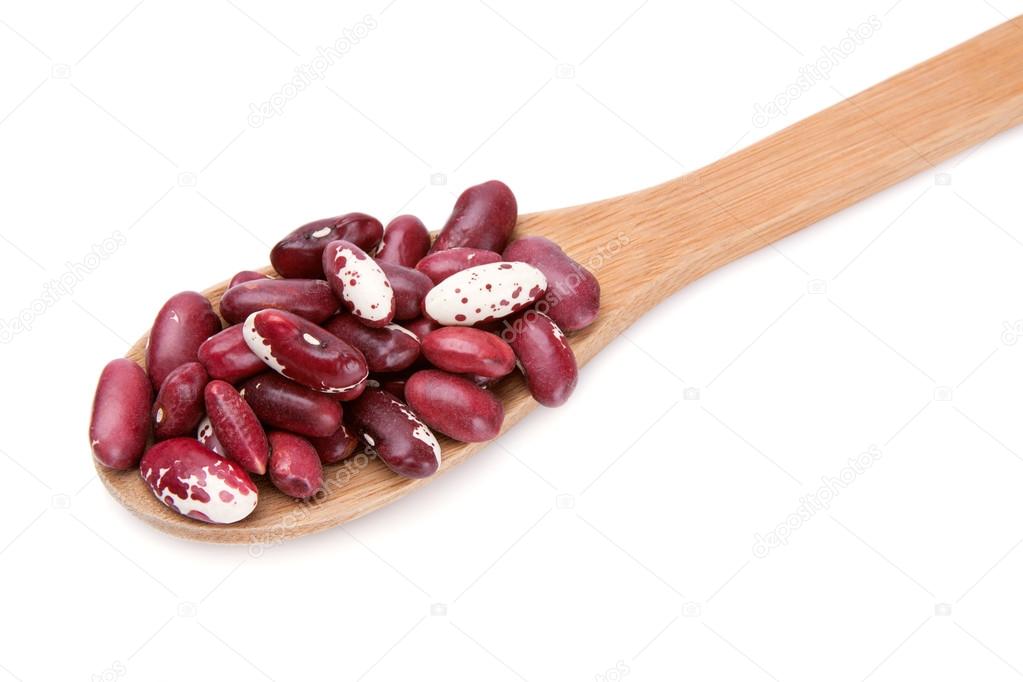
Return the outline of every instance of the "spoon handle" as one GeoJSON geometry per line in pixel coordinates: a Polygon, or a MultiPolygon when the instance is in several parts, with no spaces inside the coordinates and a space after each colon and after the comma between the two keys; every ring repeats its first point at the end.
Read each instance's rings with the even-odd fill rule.
{"type": "Polygon", "coordinates": [[[535,225],[527,221],[521,233],[549,232],[584,261],[624,233],[628,246],[606,261],[598,275],[606,290],[605,311],[619,313],[607,321],[620,332],[650,307],[686,284],[715,269],[812,224],[983,141],[1023,121],[1023,19],[1017,18],[978,36],[715,163],[662,185],[613,199],[538,215],[535,225]]]}

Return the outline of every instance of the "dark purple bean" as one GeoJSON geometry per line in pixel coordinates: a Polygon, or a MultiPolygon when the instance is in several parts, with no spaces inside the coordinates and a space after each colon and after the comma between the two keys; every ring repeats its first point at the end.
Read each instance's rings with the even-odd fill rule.
{"type": "Polygon", "coordinates": [[[220,380],[213,380],[205,387],[205,401],[207,413],[218,440],[222,445],[226,456],[235,461],[246,471],[261,475],[265,473],[269,454],[269,447],[265,433],[258,419],[251,408],[232,385],[220,380]]]}
{"type": "Polygon", "coordinates": [[[429,232],[422,222],[414,215],[402,215],[392,220],[385,229],[383,239],[375,256],[377,262],[388,262],[410,268],[414,267],[428,252],[431,242],[429,232]]]}
{"type": "Polygon", "coordinates": [[[411,320],[419,317],[422,313],[422,301],[433,285],[432,281],[425,275],[414,269],[391,263],[383,262],[378,264],[387,277],[394,291],[395,297],[395,320],[411,320]]]}
{"type": "Polygon", "coordinates": [[[420,260],[414,268],[428,276],[434,284],[438,284],[452,275],[470,267],[502,261],[502,255],[493,251],[464,247],[458,247],[432,253],[420,260]]]}
{"type": "Polygon", "coordinates": [[[432,253],[455,247],[474,247],[499,252],[503,249],[517,221],[517,202],[511,190],[502,182],[493,180],[469,188],[460,195],[447,222],[431,248],[432,253]]]}
{"type": "Polygon", "coordinates": [[[384,230],[380,222],[374,218],[362,213],[351,213],[343,215],[315,221],[302,226],[290,233],[273,248],[270,258],[275,270],[284,278],[323,278],[322,261],[322,253],[325,246],[334,240],[343,239],[354,243],[365,251],[372,251],[378,244],[384,230]]]}
{"type": "Polygon", "coordinates": [[[323,472],[318,453],[308,441],[296,435],[280,431],[272,431],[269,435],[271,450],[269,473],[270,480],[280,491],[289,496],[300,499],[309,498],[323,487],[323,472]]]}
{"type": "Polygon", "coordinates": [[[198,360],[202,363],[210,377],[234,383],[265,371],[266,366],[261,359],[250,350],[243,336],[243,324],[238,324],[227,328],[206,340],[198,349],[198,360]]]}
{"type": "Polygon", "coordinates": [[[172,296],[160,310],[151,329],[146,349],[146,366],[154,387],[158,389],[169,373],[182,364],[197,360],[198,347],[207,339],[221,330],[221,322],[207,299],[197,292],[186,291],[172,296]]]}
{"type": "Polygon", "coordinates": [[[117,469],[131,469],[137,464],[144,451],[150,428],[150,410],[152,394],[152,386],[144,370],[136,363],[124,357],[109,362],[102,371],[96,390],[92,411],[89,433],[92,452],[96,460],[106,467],[117,469]]]}
{"type": "Polygon", "coordinates": [[[438,370],[425,370],[414,373],[408,380],[405,387],[405,396],[409,406],[432,428],[462,442],[483,442],[496,437],[500,431],[504,416],[503,404],[494,394],[481,388],[466,378],[438,370]]]}
{"type": "Polygon", "coordinates": [[[287,311],[265,310],[250,315],[243,327],[244,338],[250,349],[279,374],[321,392],[346,396],[360,389],[368,374],[366,362],[360,351],[316,325],[287,311]]]}
{"type": "Polygon", "coordinates": [[[424,478],[436,472],[441,460],[440,446],[432,432],[413,412],[409,407],[387,392],[374,388],[369,388],[346,408],[346,417],[355,432],[380,458],[387,466],[400,475],[412,478],[424,478]]]}
{"type": "Polygon", "coordinates": [[[333,435],[322,438],[309,438],[309,442],[313,445],[319,455],[322,464],[326,465],[339,463],[346,459],[353,454],[359,442],[357,437],[342,423],[333,435]]]}
{"type": "Polygon", "coordinates": [[[222,297],[219,310],[227,322],[234,324],[242,322],[251,313],[270,308],[286,310],[315,323],[321,322],[337,312],[340,304],[327,283],[319,279],[264,279],[241,284],[227,290],[222,297]]]}
{"type": "Polygon", "coordinates": [[[207,372],[199,362],[191,362],[180,366],[170,373],[162,384],[152,408],[153,430],[154,436],[159,440],[187,435],[194,431],[204,414],[204,389],[209,380],[207,372]]]}
{"type": "Polygon", "coordinates": [[[398,325],[392,324],[382,328],[371,328],[364,325],[352,315],[342,314],[332,318],[323,324],[324,329],[355,347],[364,355],[370,372],[396,372],[407,368],[412,365],[419,356],[420,350],[419,340],[413,333],[398,325]]]}
{"type": "Polygon", "coordinates": [[[316,391],[289,380],[274,372],[266,372],[247,381],[240,388],[241,394],[259,419],[268,426],[296,433],[300,435],[325,437],[335,433],[341,421],[342,409],[333,397],[316,391]]]}

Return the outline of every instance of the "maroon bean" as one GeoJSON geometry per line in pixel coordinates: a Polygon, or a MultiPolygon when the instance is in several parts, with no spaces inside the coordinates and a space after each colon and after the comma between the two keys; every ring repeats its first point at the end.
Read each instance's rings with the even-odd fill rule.
{"type": "Polygon", "coordinates": [[[92,452],[96,460],[105,466],[116,469],[131,469],[137,464],[144,451],[150,428],[150,410],[152,391],[150,381],[145,372],[138,364],[124,357],[109,362],[102,371],[95,393],[89,431],[92,452]]]}
{"type": "Polygon", "coordinates": [[[378,251],[375,256],[377,262],[388,262],[410,268],[414,267],[428,252],[431,242],[429,232],[422,222],[414,215],[402,215],[394,219],[387,225],[378,251]]]}
{"type": "Polygon", "coordinates": [[[524,237],[514,241],[504,250],[504,260],[526,262],[543,272],[548,282],[547,292],[537,308],[546,314],[564,331],[576,331],[584,328],[593,322],[598,315],[600,299],[600,286],[593,274],[566,254],[555,242],[543,237],[524,237]]]}
{"type": "Polygon", "coordinates": [[[250,349],[270,367],[283,376],[320,392],[344,395],[357,390],[367,377],[368,369],[361,352],[317,325],[286,311],[266,310],[251,314],[243,325],[244,338],[250,349]]]}
{"type": "Polygon", "coordinates": [[[265,370],[266,366],[261,359],[250,350],[243,336],[243,324],[238,324],[227,328],[206,340],[198,349],[198,360],[202,363],[210,377],[234,383],[255,375],[265,370]]]}
{"type": "Polygon", "coordinates": [[[310,497],[323,487],[323,470],[318,453],[308,441],[296,435],[280,431],[272,431],[269,435],[271,450],[269,473],[270,480],[282,493],[295,498],[302,499],[310,497]]]}
{"type": "Polygon", "coordinates": [[[270,279],[267,275],[259,272],[248,270],[243,270],[234,275],[230,281],[227,288],[229,289],[246,282],[270,279]]]}
{"type": "Polygon", "coordinates": [[[395,294],[389,279],[380,266],[355,244],[342,240],[329,243],[323,252],[322,265],[329,284],[345,308],[369,326],[380,327],[391,323],[395,313],[395,294]]]}
{"type": "Polygon", "coordinates": [[[268,426],[293,432],[300,435],[325,437],[334,433],[340,424],[342,412],[340,405],[334,398],[291,381],[274,372],[266,372],[247,381],[241,387],[240,392],[258,418],[268,426]]]}
{"type": "Polygon", "coordinates": [[[507,322],[501,337],[510,344],[515,353],[531,394],[542,406],[555,407],[562,405],[575,389],[578,377],[578,370],[574,354],[561,331],[550,318],[531,309],[512,321],[507,322]]]}
{"type": "Polygon", "coordinates": [[[161,386],[152,409],[153,429],[154,436],[159,440],[187,435],[194,430],[204,415],[204,389],[209,380],[207,372],[199,362],[191,362],[180,366],[170,373],[161,386]]]}
{"type": "Polygon", "coordinates": [[[422,341],[422,353],[430,363],[439,369],[458,374],[473,374],[488,378],[498,378],[509,374],[515,367],[515,356],[510,346],[498,336],[485,331],[469,327],[445,327],[430,333],[422,341]]]}
{"type": "Polygon", "coordinates": [[[393,372],[402,370],[412,365],[419,356],[420,348],[419,340],[413,333],[398,325],[392,324],[382,328],[369,328],[351,315],[341,313],[323,324],[324,329],[355,347],[364,355],[370,372],[393,372]]]}
{"type": "Polygon", "coordinates": [[[265,433],[253,410],[232,385],[221,380],[213,380],[205,387],[205,401],[207,413],[218,440],[223,446],[225,455],[236,462],[245,470],[260,475],[265,473],[269,454],[269,447],[265,433]]]}
{"type": "Polygon", "coordinates": [[[504,247],[517,221],[517,202],[511,190],[502,182],[493,180],[469,188],[460,195],[447,222],[431,248],[432,253],[455,247],[471,247],[500,252],[504,247]]]}
{"type": "Polygon", "coordinates": [[[416,335],[422,341],[429,333],[443,327],[441,325],[425,317],[419,317],[414,320],[403,322],[401,325],[416,335]]]}
{"type": "Polygon", "coordinates": [[[321,256],[325,246],[335,240],[344,239],[356,244],[365,251],[372,251],[379,242],[383,232],[383,228],[380,222],[374,218],[362,213],[351,213],[343,215],[315,221],[302,226],[285,236],[271,251],[270,260],[276,271],[284,278],[324,278],[321,256]]]}
{"type": "Polygon", "coordinates": [[[439,468],[441,457],[440,446],[432,432],[413,412],[409,407],[384,390],[370,388],[346,409],[346,415],[354,431],[387,466],[400,475],[412,478],[422,478],[432,475],[439,468]]]}
{"type": "Polygon", "coordinates": [[[198,348],[206,339],[220,331],[221,323],[208,300],[197,292],[186,291],[172,296],[160,310],[151,329],[146,349],[146,366],[154,387],[158,389],[170,372],[182,364],[196,360],[198,348]]]}
{"type": "Polygon", "coordinates": [[[437,251],[426,256],[417,263],[416,269],[429,277],[434,284],[438,284],[452,275],[463,270],[474,266],[498,262],[502,260],[501,254],[488,250],[464,247],[458,247],[441,251],[437,251]]]}
{"type": "Polygon", "coordinates": [[[395,320],[411,320],[417,318],[421,315],[422,301],[433,285],[432,281],[426,276],[417,270],[392,263],[380,262],[379,265],[387,277],[394,291],[395,297],[395,320]]]}
{"type": "Polygon", "coordinates": [[[247,517],[254,509],[258,500],[258,490],[244,470],[232,462],[212,452],[197,441],[190,438],[173,438],[156,444],[145,453],[140,464],[140,473],[154,495],[165,505],[179,513],[201,521],[216,523],[232,523],[247,517]]]}
{"type": "Polygon", "coordinates": [[[358,444],[358,438],[342,423],[333,435],[322,438],[309,438],[309,442],[313,445],[319,455],[321,463],[325,465],[340,463],[353,454],[358,444]]]}
{"type": "Polygon", "coordinates": [[[325,281],[317,279],[266,279],[258,281],[248,282],[229,289],[224,293],[220,303],[220,311],[227,322],[233,324],[242,322],[250,314],[257,311],[270,308],[286,310],[316,323],[321,322],[337,312],[340,306],[330,287],[325,281]]]}
{"type": "Polygon", "coordinates": [[[213,430],[212,425],[208,417],[203,417],[197,428],[196,439],[207,448],[220,456],[224,456],[224,449],[213,430]]]}
{"type": "Polygon", "coordinates": [[[410,407],[432,428],[456,440],[464,442],[481,442],[493,439],[500,431],[504,416],[503,404],[494,394],[478,386],[469,379],[439,370],[422,370],[412,375],[405,385],[405,397],[410,407]]]}

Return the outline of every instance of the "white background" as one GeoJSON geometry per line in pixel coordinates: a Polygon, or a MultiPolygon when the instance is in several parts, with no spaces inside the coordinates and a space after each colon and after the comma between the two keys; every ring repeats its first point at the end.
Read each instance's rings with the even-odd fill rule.
{"type": "Polygon", "coordinates": [[[1016,131],[708,277],[666,301],[586,367],[575,398],[562,410],[538,410],[497,443],[422,491],[360,521],[251,556],[245,547],[204,546],[162,535],[126,514],[95,479],[85,437],[91,397],[100,368],[140,335],[166,297],[266,263],[269,245],[301,222],[356,209],[387,219],[412,211],[436,229],[463,187],[497,176],[513,186],[524,212],[594,200],[651,185],[705,164],[1022,12],[1023,2],[1008,0],[822,2],[557,2],[371,0],[343,3],[129,0],[120,3],[0,3],[0,318],[3,322],[0,458],[0,680],[338,679],[605,680],[723,679],[782,680],[1014,679],[1023,676],[1023,460],[1023,343],[1023,211],[1019,199],[1023,131],[1016,131]],[[766,126],[753,125],[754,107],[784,93],[819,56],[874,14],[881,27],[766,126]],[[361,23],[375,26],[322,76],[254,128],[249,106],[269,100],[324,47],[361,23]],[[875,446],[876,458],[762,559],[752,549],[859,454],[875,446]],[[120,233],[124,243],[97,262],[93,248],[120,233]],[[53,296],[46,282],[62,278],[73,285],[53,296]],[[10,331],[20,315],[31,329],[10,331]]]}

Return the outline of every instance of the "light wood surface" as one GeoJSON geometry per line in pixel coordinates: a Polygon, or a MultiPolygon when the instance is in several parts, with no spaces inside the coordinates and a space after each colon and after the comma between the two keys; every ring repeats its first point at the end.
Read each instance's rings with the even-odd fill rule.
{"type": "MultiPolygon", "coordinates": [[[[769,244],[924,170],[1023,121],[1023,20],[1017,18],[705,168],[650,189],[596,203],[521,216],[516,234],[549,236],[595,273],[603,289],[601,315],[595,324],[569,339],[581,366],[650,308],[688,283],[721,266],[769,244]]],[[[260,501],[253,515],[235,525],[223,526],[201,523],[178,515],[157,502],[136,471],[120,472],[97,467],[101,479],[117,500],[151,525],[174,535],[208,542],[269,544],[336,526],[381,507],[434,479],[408,480],[393,474],[376,460],[326,467],[329,493],[315,503],[299,503],[280,494],[266,481],[260,481],[260,501]]],[[[516,375],[495,388],[506,406],[506,430],[536,406],[516,375]]],[[[486,445],[456,443],[442,437],[443,461],[439,476],[486,445]]],[[[145,336],[129,350],[127,356],[142,363],[145,336]]],[[[227,283],[222,283],[203,292],[217,305],[227,283]]],[[[581,390],[586,390],[586,372],[581,373],[581,390]]],[[[495,481],[481,481],[479,485],[500,485],[495,481]]]]}

